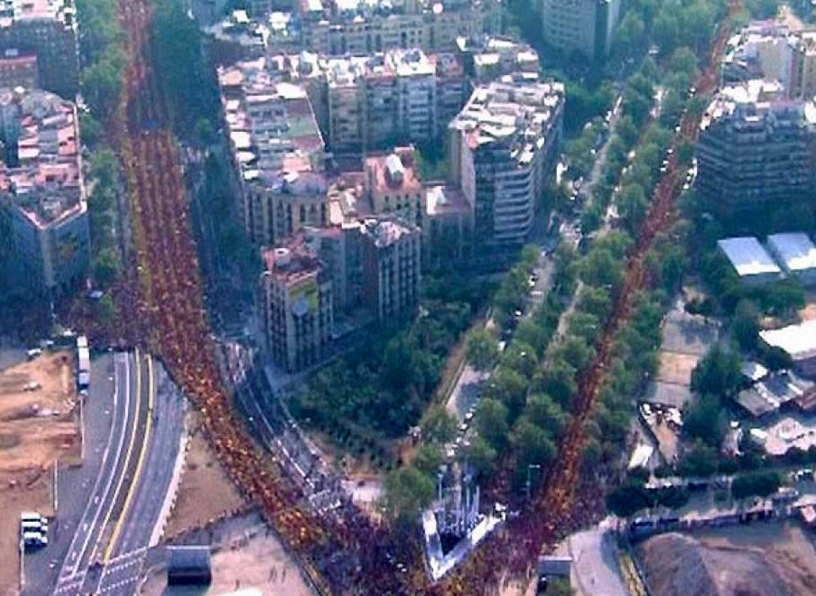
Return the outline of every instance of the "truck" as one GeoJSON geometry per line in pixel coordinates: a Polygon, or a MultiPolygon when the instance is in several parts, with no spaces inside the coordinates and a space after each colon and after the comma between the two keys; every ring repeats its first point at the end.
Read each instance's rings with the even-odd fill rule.
{"type": "Polygon", "coordinates": [[[79,335],[76,340],[78,363],[78,387],[80,390],[87,389],[89,385],[90,365],[90,356],[87,337],[83,335],[79,335]]]}

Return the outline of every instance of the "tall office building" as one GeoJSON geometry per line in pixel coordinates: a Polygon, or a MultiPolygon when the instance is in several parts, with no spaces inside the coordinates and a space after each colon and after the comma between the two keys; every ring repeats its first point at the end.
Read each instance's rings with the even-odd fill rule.
{"type": "Polygon", "coordinates": [[[619,23],[621,8],[621,0],[542,0],[542,19],[544,40],[549,45],[566,53],[578,52],[593,60],[601,60],[605,58],[610,49],[614,34],[619,23]]]}

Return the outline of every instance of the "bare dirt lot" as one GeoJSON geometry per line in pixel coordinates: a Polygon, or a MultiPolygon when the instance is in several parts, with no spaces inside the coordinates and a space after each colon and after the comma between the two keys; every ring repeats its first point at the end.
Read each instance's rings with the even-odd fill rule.
{"type": "Polygon", "coordinates": [[[651,538],[638,547],[638,554],[645,567],[650,586],[656,596],[677,596],[694,593],[703,596],[731,595],[756,596],[771,594],[782,596],[809,596],[816,593],[816,552],[811,537],[795,522],[780,523],[756,523],[751,525],[709,530],[691,535],[667,534],[651,538]]]}
{"type": "Polygon", "coordinates": [[[168,522],[165,535],[169,537],[202,525],[211,520],[242,508],[246,504],[224,472],[211,449],[196,425],[193,431],[186,456],[186,463],[179,488],[176,504],[168,522]]]}
{"type": "Polygon", "coordinates": [[[52,476],[54,460],[79,460],[80,442],[78,428],[78,417],[75,412],[76,397],[71,356],[69,350],[45,354],[32,361],[16,365],[0,372],[0,562],[0,595],[15,593],[18,579],[17,552],[17,521],[21,511],[34,509],[48,515],[52,514],[52,476]]]}
{"type": "Polygon", "coordinates": [[[695,355],[664,351],[659,352],[659,369],[655,379],[664,382],[687,386],[691,383],[691,374],[700,358],[695,355]]]}

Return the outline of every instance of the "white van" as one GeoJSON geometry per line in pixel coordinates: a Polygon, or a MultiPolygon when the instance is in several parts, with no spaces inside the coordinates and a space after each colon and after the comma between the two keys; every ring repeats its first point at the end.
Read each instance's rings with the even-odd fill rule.
{"type": "Polygon", "coordinates": [[[25,532],[23,535],[23,541],[25,546],[46,546],[48,543],[48,538],[40,533],[38,532],[25,532]]]}
{"type": "Polygon", "coordinates": [[[27,532],[38,532],[43,534],[47,534],[48,527],[47,522],[36,521],[32,520],[28,520],[24,521],[21,521],[21,531],[24,535],[27,532]]]}
{"type": "Polygon", "coordinates": [[[36,521],[47,524],[48,520],[38,512],[20,512],[20,522],[31,521],[36,521]]]}

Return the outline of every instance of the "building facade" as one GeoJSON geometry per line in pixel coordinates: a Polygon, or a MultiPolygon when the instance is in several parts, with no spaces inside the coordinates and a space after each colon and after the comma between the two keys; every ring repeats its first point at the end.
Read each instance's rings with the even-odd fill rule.
{"type": "Polygon", "coordinates": [[[0,51],[15,50],[22,52],[32,52],[36,54],[40,81],[43,88],[71,99],[77,94],[79,83],[79,61],[77,28],[75,16],[76,11],[73,0],[3,0],[0,4],[0,51]]]}
{"type": "Polygon", "coordinates": [[[262,253],[264,268],[261,280],[260,297],[261,317],[267,350],[273,362],[291,373],[298,371],[318,363],[324,355],[332,339],[333,317],[332,284],[323,264],[307,248],[293,243],[289,248],[265,249],[262,253]]]}
{"type": "Polygon", "coordinates": [[[20,93],[19,90],[0,90],[0,135],[4,148],[0,173],[0,207],[6,211],[11,224],[12,273],[20,285],[34,292],[58,295],[71,290],[85,280],[90,258],[89,223],[79,148],[79,132],[75,106],[51,93],[38,91],[20,93]]]}
{"type": "Polygon", "coordinates": [[[40,87],[36,53],[30,52],[22,52],[16,49],[7,49],[0,57],[0,88],[4,88],[13,89],[17,87],[22,87],[29,90],[36,89],[40,87]]]}
{"type": "Polygon", "coordinates": [[[397,219],[367,220],[361,231],[361,248],[365,304],[373,310],[379,320],[388,323],[415,313],[419,305],[421,254],[421,234],[417,227],[397,219]]]}
{"type": "Polygon", "coordinates": [[[500,28],[500,4],[492,0],[471,0],[426,4],[410,0],[398,8],[390,3],[380,2],[374,4],[335,2],[324,3],[317,0],[299,0],[298,15],[301,23],[303,47],[322,54],[339,55],[361,55],[393,49],[421,48],[426,51],[450,51],[457,36],[471,36],[483,33],[497,33],[500,28]]]}
{"type": "Polygon", "coordinates": [[[577,52],[592,60],[603,60],[609,52],[615,31],[619,23],[621,8],[621,0],[542,0],[542,13],[543,37],[547,44],[567,54],[577,52]]]}
{"type": "Polygon", "coordinates": [[[781,207],[803,199],[812,189],[812,159],[813,124],[807,116],[805,103],[785,100],[776,92],[766,96],[763,91],[765,85],[758,81],[723,89],[713,101],[702,124],[695,150],[697,162],[696,188],[710,209],[722,216],[748,212],[767,206],[781,207]]]}

